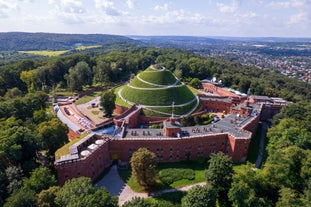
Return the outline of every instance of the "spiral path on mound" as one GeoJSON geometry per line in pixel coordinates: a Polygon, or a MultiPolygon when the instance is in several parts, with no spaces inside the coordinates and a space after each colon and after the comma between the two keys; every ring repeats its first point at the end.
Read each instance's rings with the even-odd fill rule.
{"type": "Polygon", "coordinates": [[[139,106],[149,111],[168,116],[172,114],[167,112],[173,110],[173,107],[178,108],[179,113],[180,114],[176,116],[185,116],[190,114],[194,112],[199,105],[199,98],[196,96],[182,83],[170,72],[164,69],[155,69],[151,66],[144,71],[136,75],[135,80],[136,81],[132,81],[118,91],[117,94],[122,101],[130,105],[139,104],[139,106]],[[172,104],[167,104],[171,101],[176,101],[174,105],[172,104]],[[163,92],[159,91],[163,90],[163,92]]]}

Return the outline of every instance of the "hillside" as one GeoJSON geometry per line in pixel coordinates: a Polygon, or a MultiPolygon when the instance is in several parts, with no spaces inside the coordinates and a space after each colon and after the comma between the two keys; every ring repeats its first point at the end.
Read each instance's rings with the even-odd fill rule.
{"type": "Polygon", "coordinates": [[[22,50],[65,50],[72,49],[79,45],[100,45],[110,43],[131,43],[136,42],[129,38],[122,36],[115,35],[97,34],[67,34],[45,33],[34,33],[12,32],[7,33],[0,33],[0,51],[6,51],[13,50],[17,51],[22,50]]]}

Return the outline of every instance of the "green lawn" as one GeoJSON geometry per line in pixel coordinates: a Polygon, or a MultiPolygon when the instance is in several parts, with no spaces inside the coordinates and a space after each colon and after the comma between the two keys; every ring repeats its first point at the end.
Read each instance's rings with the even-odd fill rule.
{"type": "Polygon", "coordinates": [[[92,93],[84,96],[78,99],[75,103],[77,105],[83,104],[88,102],[94,99],[99,96],[101,96],[101,95],[103,91],[96,91],[92,93]]]}
{"type": "Polygon", "coordinates": [[[143,72],[139,74],[140,78],[144,80],[145,81],[155,84],[166,85],[171,85],[175,83],[176,82],[176,78],[174,77],[170,71],[168,71],[164,70],[166,71],[148,72],[143,72]]]}
{"type": "Polygon", "coordinates": [[[130,85],[135,87],[144,88],[158,88],[161,86],[156,86],[145,83],[141,81],[135,76],[135,78],[131,80],[130,85]]]}
{"type": "Polygon", "coordinates": [[[164,89],[158,90],[143,90],[131,88],[127,86],[124,87],[121,93],[124,98],[132,102],[138,103],[146,105],[171,105],[174,100],[175,105],[176,104],[182,104],[192,100],[194,97],[193,93],[184,85],[183,86],[164,89]]]}
{"type": "MultiPolygon", "coordinates": [[[[158,164],[158,168],[159,174],[161,170],[174,169],[189,169],[193,170],[195,175],[194,179],[190,180],[186,179],[182,179],[174,182],[169,185],[164,183],[160,180],[159,176],[158,175],[156,179],[157,181],[156,190],[164,189],[181,187],[187,185],[202,182],[206,181],[205,180],[205,171],[207,166],[207,162],[189,161],[188,162],[168,163],[160,163],[158,164]]],[[[134,178],[131,174],[131,169],[129,168],[127,169],[119,169],[119,173],[121,177],[132,189],[133,190],[137,192],[144,192],[144,191],[137,183],[134,178]]]]}
{"type": "Polygon", "coordinates": [[[64,155],[68,155],[70,153],[69,148],[72,145],[79,141],[83,138],[87,136],[88,134],[89,133],[84,133],[82,134],[77,138],[69,142],[60,148],[55,152],[55,160],[59,159],[60,157],[64,155]]]}
{"type": "MultiPolygon", "coordinates": [[[[180,106],[175,106],[174,109],[174,114],[177,115],[182,115],[190,111],[196,104],[196,102],[193,102],[185,106],[179,107],[180,106]]],[[[172,107],[152,107],[151,110],[154,110],[162,112],[171,114],[172,112],[172,107]]],[[[145,115],[150,116],[156,114],[155,112],[150,111],[149,112],[147,108],[145,111],[145,115]]],[[[164,115],[159,113],[158,116],[162,116],[164,115]]]]}

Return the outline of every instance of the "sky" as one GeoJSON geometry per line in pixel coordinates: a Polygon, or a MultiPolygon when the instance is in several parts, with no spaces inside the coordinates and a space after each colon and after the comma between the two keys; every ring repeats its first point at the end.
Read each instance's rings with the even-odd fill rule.
{"type": "Polygon", "coordinates": [[[214,0],[172,0],[168,1],[162,0],[0,0],[0,32],[10,32],[14,31],[29,32],[72,33],[92,34],[96,33],[105,34],[128,35],[167,35],[190,36],[220,36],[243,37],[311,37],[311,0],[222,0],[218,1],[214,0]]]}

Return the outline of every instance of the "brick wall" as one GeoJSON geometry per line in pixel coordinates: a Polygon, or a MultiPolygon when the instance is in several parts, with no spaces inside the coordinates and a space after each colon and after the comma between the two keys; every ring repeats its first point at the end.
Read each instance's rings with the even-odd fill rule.
{"type": "Polygon", "coordinates": [[[83,176],[91,178],[94,181],[100,174],[104,169],[110,165],[111,158],[109,156],[109,147],[108,149],[109,144],[110,143],[106,142],[98,148],[88,156],[84,158],[73,161],[60,164],[56,164],[55,167],[57,171],[58,179],[60,185],[64,184],[66,180],[83,176]]]}

